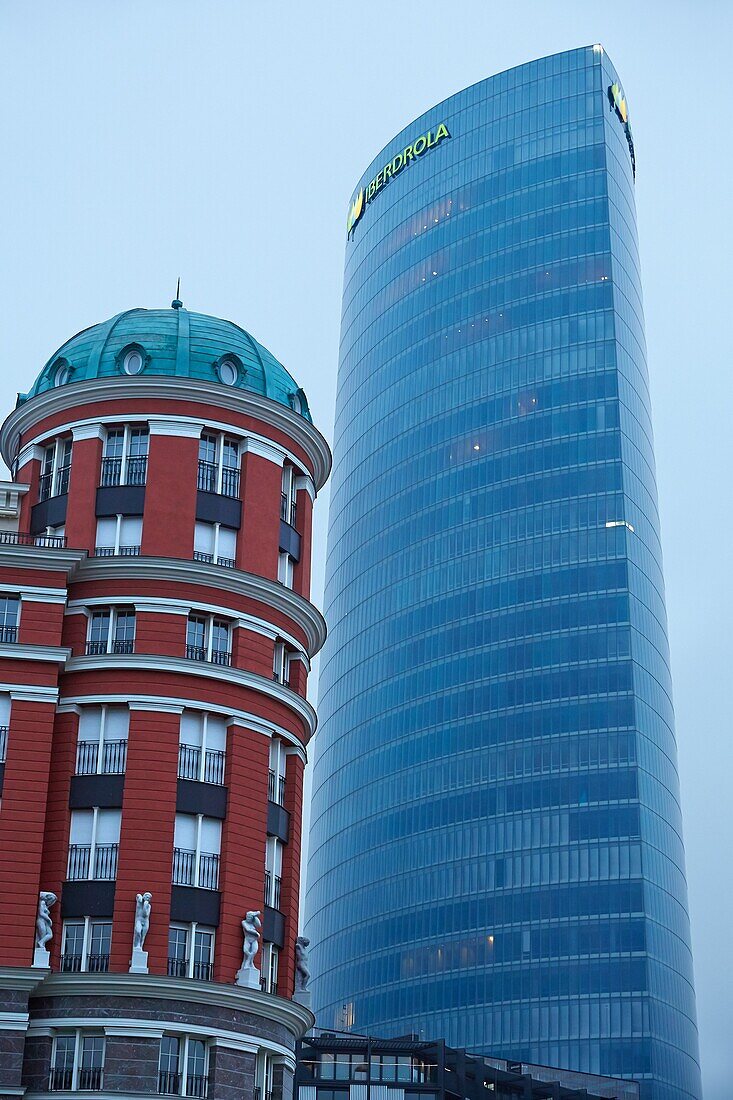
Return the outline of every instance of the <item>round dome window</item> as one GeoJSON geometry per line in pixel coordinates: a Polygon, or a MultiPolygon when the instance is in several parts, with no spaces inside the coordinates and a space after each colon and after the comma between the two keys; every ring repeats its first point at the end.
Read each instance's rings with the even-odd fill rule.
{"type": "Polygon", "coordinates": [[[71,371],[69,365],[65,363],[60,363],[54,374],[53,383],[55,387],[59,387],[69,383],[71,376],[71,371]]]}
{"type": "Polygon", "coordinates": [[[143,369],[144,363],[142,353],[137,349],[133,348],[126,353],[123,360],[123,369],[126,374],[131,375],[138,375],[143,369]]]}
{"type": "Polygon", "coordinates": [[[218,369],[219,377],[222,383],[229,386],[235,385],[238,379],[239,372],[235,363],[230,359],[225,359],[219,364],[218,369]]]}

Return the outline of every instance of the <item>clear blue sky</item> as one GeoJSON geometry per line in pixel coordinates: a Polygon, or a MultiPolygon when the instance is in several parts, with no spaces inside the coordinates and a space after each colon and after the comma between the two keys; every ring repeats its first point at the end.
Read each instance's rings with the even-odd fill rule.
{"type": "MultiPolygon", "coordinates": [[[[308,393],[316,422],[330,437],[336,377],[346,204],[361,172],[391,136],[431,104],[488,75],[545,54],[600,41],[621,74],[628,97],[638,161],[637,198],[662,521],[706,1100],[728,1097],[733,1029],[731,939],[733,900],[733,735],[731,731],[731,482],[733,447],[730,333],[721,322],[731,315],[731,60],[733,5],[725,0],[617,2],[446,0],[276,0],[0,0],[0,83],[3,111],[0,199],[3,213],[0,273],[0,409],[9,408],[16,391],[25,389],[56,346],[76,330],[128,307],[168,305],[180,273],[184,301],[190,308],[232,318],[247,327],[286,364],[308,393]]],[[[327,511],[325,498],[318,509],[315,597],[320,594],[327,511]]]]}

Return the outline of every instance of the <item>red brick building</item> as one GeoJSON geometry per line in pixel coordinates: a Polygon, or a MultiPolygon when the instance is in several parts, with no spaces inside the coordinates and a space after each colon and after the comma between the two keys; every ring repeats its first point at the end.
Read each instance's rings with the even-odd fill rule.
{"type": "Polygon", "coordinates": [[[0,448],[13,476],[0,490],[0,1097],[84,1090],[109,1094],[173,1094],[222,1099],[289,1094],[295,1041],[312,1022],[308,1010],[292,1001],[298,908],[303,767],[316,719],[305,693],[309,666],[325,637],[324,619],[309,601],[312,506],[331,468],[328,446],[311,421],[304,393],[268,351],[234,323],[188,312],[176,301],[171,310],[130,310],[78,334],[60,348],[2,426],[0,448]],[[235,984],[243,953],[242,921],[249,910],[261,913],[261,945],[254,962],[262,981],[235,984]],[[35,946],[40,893],[53,893],[48,963],[35,946]],[[143,952],[132,959],[137,894],[153,894],[143,952]]]}

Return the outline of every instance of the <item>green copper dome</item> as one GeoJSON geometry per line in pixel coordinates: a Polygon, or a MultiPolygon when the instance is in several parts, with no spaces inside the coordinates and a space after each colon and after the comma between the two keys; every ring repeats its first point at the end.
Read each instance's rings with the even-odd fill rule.
{"type": "Polygon", "coordinates": [[[87,380],[141,375],[191,379],[192,389],[200,382],[222,384],[266,397],[292,409],[311,421],[305,394],[281,364],[252,336],[233,322],[185,310],[177,300],[170,309],[131,309],[80,332],[64,343],[48,361],[28,394],[19,396],[19,403],[51,389],[87,380]]]}

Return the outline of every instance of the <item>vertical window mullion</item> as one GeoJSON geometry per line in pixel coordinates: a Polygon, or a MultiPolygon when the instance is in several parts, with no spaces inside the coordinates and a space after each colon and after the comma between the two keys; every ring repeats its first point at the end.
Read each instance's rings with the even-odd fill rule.
{"type": "Polygon", "coordinates": [[[204,712],[202,719],[202,728],[201,755],[199,765],[199,780],[204,782],[205,774],[206,747],[207,745],[208,719],[208,713],[204,712]]]}
{"type": "Polygon", "coordinates": [[[219,522],[215,522],[214,527],[214,539],[213,552],[214,564],[216,564],[218,560],[219,554],[218,552],[219,548],[219,532],[221,524],[219,522]]]}
{"type": "Polygon", "coordinates": [[[180,1087],[180,1094],[185,1096],[187,1092],[188,1049],[189,1036],[184,1036],[181,1050],[182,1056],[182,1061],[180,1087]]]}
{"type": "Polygon", "coordinates": [[[116,616],[116,612],[114,608],[110,607],[106,652],[111,654],[112,650],[112,640],[114,636],[114,627],[116,616]]]}
{"type": "Polygon", "coordinates": [[[88,963],[89,949],[90,925],[90,919],[87,915],[84,919],[84,929],[82,945],[82,951],[81,970],[86,971],[88,963]]]}
{"type": "Polygon", "coordinates": [[[196,934],[197,922],[191,922],[190,931],[190,946],[188,964],[187,968],[189,977],[193,977],[196,942],[196,934]]]}
{"type": "Polygon", "coordinates": [[[77,1090],[80,1064],[81,1058],[81,1033],[78,1029],[75,1034],[74,1054],[72,1072],[72,1090],[77,1090]]]}
{"type": "Polygon", "coordinates": [[[213,646],[213,615],[209,615],[206,621],[206,646],[207,660],[211,662],[213,646]]]}
{"type": "Polygon", "coordinates": [[[97,746],[97,756],[96,773],[99,774],[103,772],[106,714],[107,710],[106,705],[101,707],[99,736],[97,746]]]}
{"type": "Polygon", "coordinates": [[[127,482],[126,472],[129,452],[130,425],[125,423],[123,431],[123,442],[120,466],[120,485],[125,485],[127,482]]]}
{"type": "Polygon", "coordinates": [[[198,887],[199,885],[200,862],[201,852],[201,840],[203,815],[197,814],[197,821],[196,842],[195,853],[194,876],[194,885],[198,887]]]}
{"type": "Polygon", "coordinates": [[[92,834],[90,846],[90,852],[88,873],[90,878],[94,878],[95,861],[98,819],[99,811],[99,807],[93,807],[93,813],[92,834]]]}

